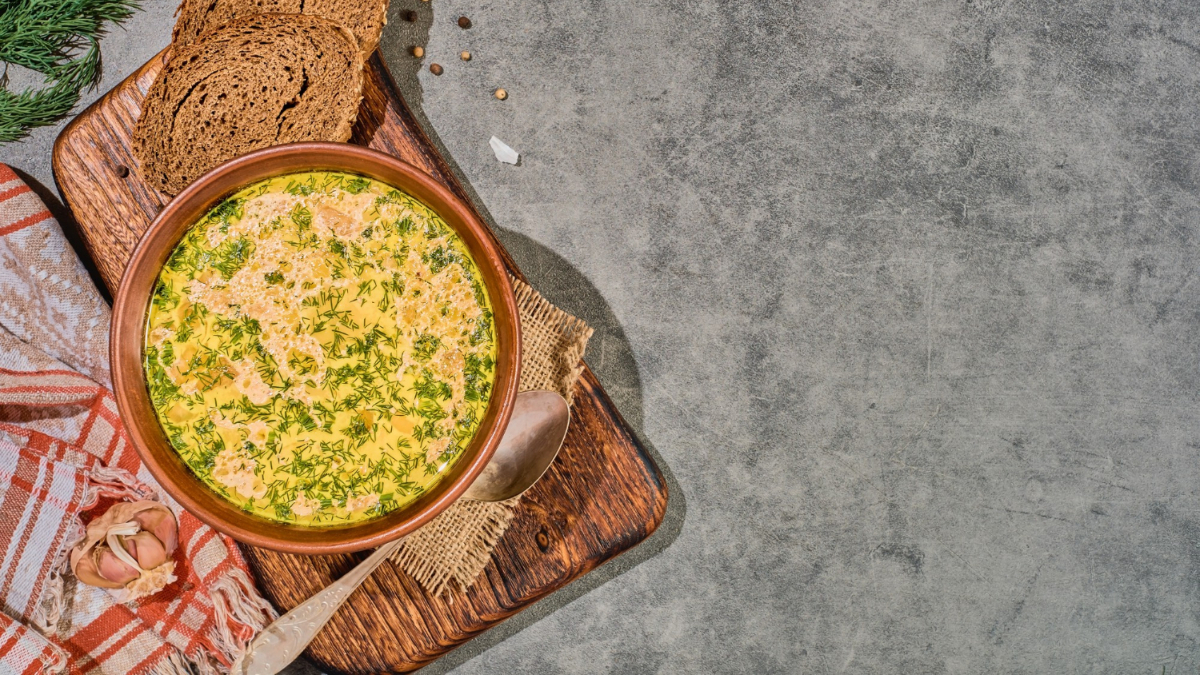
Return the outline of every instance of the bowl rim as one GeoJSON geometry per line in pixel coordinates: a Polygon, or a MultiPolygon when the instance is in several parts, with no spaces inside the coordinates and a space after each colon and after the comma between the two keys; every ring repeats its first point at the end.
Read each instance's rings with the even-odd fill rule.
{"type": "Polygon", "coordinates": [[[492,234],[470,206],[417,167],[385,153],[346,143],[300,142],[257,150],[227,161],[197,179],[166,204],[141,237],[126,266],[114,301],[110,334],[110,357],[115,400],[132,446],[161,487],[185,509],[215,529],[252,546],[293,553],[322,554],[350,552],[378,546],[408,534],[430,521],[456,501],[480,474],[497,447],[510,418],[519,386],[521,363],[521,329],[516,301],[504,259],[492,234]],[[441,216],[459,235],[480,271],[492,305],[497,357],[493,394],[475,436],[446,475],[434,487],[408,506],[376,519],[332,527],[310,527],[280,523],[242,511],[196,477],[168,442],[150,400],[143,363],[146,312],[161,268],[183,235],[216,203],[252,183],[279,175],[324,169],[372,177],[417,198],[441,216]]]}

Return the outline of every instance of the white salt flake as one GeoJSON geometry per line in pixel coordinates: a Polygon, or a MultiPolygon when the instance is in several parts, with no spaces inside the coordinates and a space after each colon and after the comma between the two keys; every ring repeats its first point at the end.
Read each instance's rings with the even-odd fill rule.
{"type": "Polygon", "coordinates": [[[496,137],[492,136],[489,143],[494,152],[497,159],[502,162],[516,165],[519,159],[519,155],[516,151],[496,137]]]}

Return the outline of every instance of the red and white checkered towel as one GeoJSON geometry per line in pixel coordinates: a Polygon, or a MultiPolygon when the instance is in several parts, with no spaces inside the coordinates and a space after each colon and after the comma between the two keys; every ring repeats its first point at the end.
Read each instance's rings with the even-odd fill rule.
{"type": "Polygon", "coordinates": [[[9,167],[0,163],[0,673],[205,674],[223,672],[275,613],[255,589],[235,542],[205,526],[160,491],[128,442],[109,388],[108,345],[109,310],[44,204],[9,167]],[[117,604],[106,591],[75,582],[66,569],[70,549],[83,535],[83,524],[118,499],[158,499],[167,504],[178,517],[180,549],[175,553],[177,580],[158,594],[127,604],[117,604]]]}

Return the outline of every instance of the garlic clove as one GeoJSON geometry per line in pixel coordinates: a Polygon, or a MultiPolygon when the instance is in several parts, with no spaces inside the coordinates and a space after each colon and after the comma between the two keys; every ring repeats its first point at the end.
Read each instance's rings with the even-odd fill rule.
{"type": "Polygon", "coordinates": [[[142,531],[132,536],[123,538],[126,548],[135,559],[142,570],[150,570],[160,565],[170,558],[159,538],[150,532],[142,531]]]}
{"type": "Polygon", "coordinates": [[[173,554],[178,544],[178,534],[176,521],[172,513],[166,508],[143,511],[135,515],[134,520],[139,523],[142,529],[151,533],[157,538],[168,556],[173,554]]]}
{"type": "Polygon", "coordinates": [[[94,555],[99,553],[102,549],[94,549],[91,554],[78,558],[74,564],[74,572],[78,580],[88,585],[111,589],[117,589],[123,587],[123,583],[109,580],[100,574],[98,565],[94,555]]]}
{"type": "Polygon", "coordinates": [[[100,576],[121,586],[137,578],[140,572],[121,560],[110,548],[100,548],[97,558],[97,565],[100,576]]]}

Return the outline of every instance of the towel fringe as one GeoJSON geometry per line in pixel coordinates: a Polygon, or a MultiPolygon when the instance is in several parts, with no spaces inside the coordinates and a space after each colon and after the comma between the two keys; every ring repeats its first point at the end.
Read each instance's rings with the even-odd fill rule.
{"type": "Polygon", "coordinates": [[[262,630],[279,615],[274,608],[253,590],[253,583],[241,569],[234,569],[211,584],[209,593],[213,601],[215,625],[209,637],[215,649],[231,664],[240,658],[256,634],[262,630]]]}

